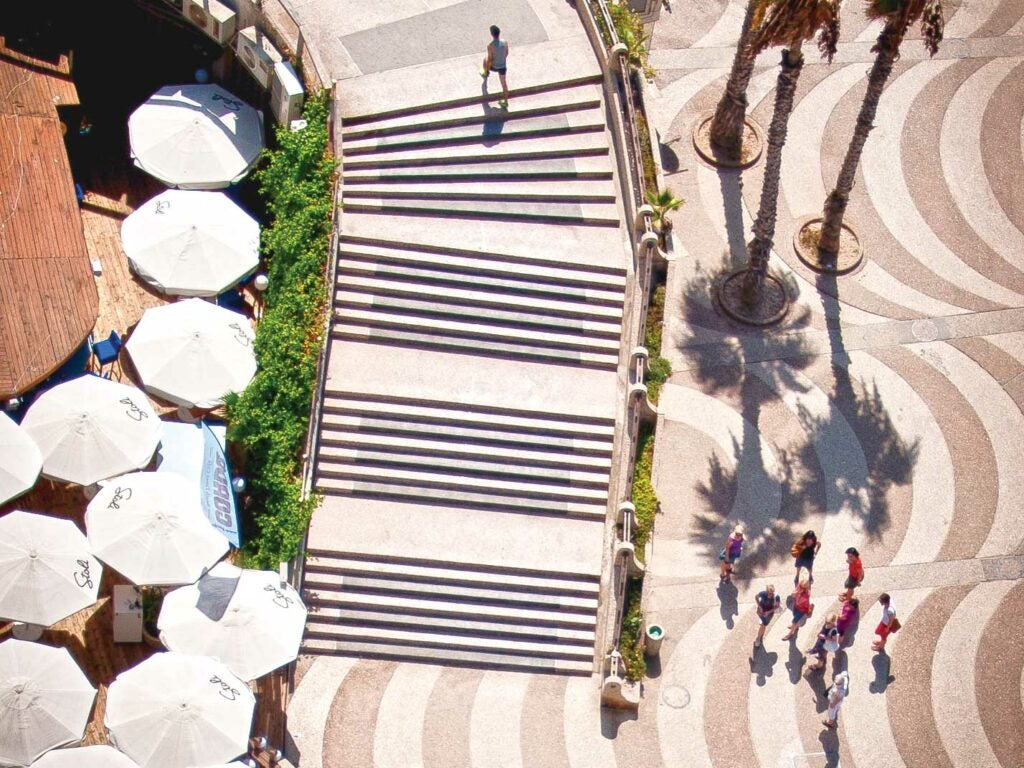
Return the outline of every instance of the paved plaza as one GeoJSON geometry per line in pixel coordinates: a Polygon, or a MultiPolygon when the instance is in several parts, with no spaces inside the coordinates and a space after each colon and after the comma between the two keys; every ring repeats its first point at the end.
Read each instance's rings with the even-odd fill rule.
{"type": "MultiPolygon", "coordinates": [[[[863,265],[846,277],[821,277],[802,265],[791,246],[796,220],[819,211],[839,169],[863,94],[878,26],[865,21],[860,3],[844,7],[840,49],[831,67],[817,61],[809,44],[784,156],[773,267],[788,286],[794,306],[779,327],[754,333],[724,319],[710,301],[710,282],[728,265],[741,263],[761,187],[762,162],[745,171],[717,171],[696,158],[689,134],[697,116],[714,107],[724,85],[745,5],[737,0],[674,0],[654,28],[651,61],[658,73],[645,102],[669,188],[687,203],[674,217],[677,246],[669,266],[663,350],[674,371],[660,398],[654,481],[661,503],[646,581],[648,618],[667,629],[659,658],[652,661],[638,714],[600,710],[598,679],[323,656],[302,658],[288,723],[303,768],[511,767],[818,768],[1021,768],[1024,764],[1024,507],[1024,190],[1024,4],[1019,0],[970,0],[946,6],[946,36],[939,54],[930,60],[912,31],[882,99],[847,212],[867,253],[863,265]],[[815,614],[793,642],[783,642],[787,613],[772,621],[763,650],[755,649],[754,595],[769,581],[786,594],[794,578],[789,544],[804,529],[814,529],[824,544],[815,571],[815,614]],[[867,568],[858,629],[824,675],[806,674],[806,651],[845,577],[844,549],[858,546],[867,568]],[[732,525],[745,522],[749,540],[733,584],[719,585],[716,558],[732,525]],[[890,592],[903,627],[880,655],[870,649],[881,591],[890,592]],[[838,669],[848,669],[852,686],[835,731],[823,729],[825,687],[838,669]]],[[[433,94],[450,83],[436,63],[470,61],[492,22],[521,32],[524,45],[570,50],[582,34],[561,0],[367,3],[292,0],[305,35],[336,76],[341,100],[347,83],[406,68],[411,78],[380,79],[433,94]],[[416,71],[435,73],[431,83],[411,79],[416,71]]],[[[751,115],[766,127],[770,119],[779,51],[761,58],[748,93],[751,115]]],[[[499,242],[515,226],[487,223],[499,242]]],[[[512,68],[518,38],[510,31],[512,68]]]]}

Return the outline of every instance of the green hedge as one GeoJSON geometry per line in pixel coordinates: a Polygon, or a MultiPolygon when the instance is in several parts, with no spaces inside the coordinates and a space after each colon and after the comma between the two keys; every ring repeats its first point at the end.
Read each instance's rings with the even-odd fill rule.
{"type": "Polygon", "coordinates": [[[276,149],[265,150],[262,168],[255,177],[272,223],[262,231],[262,256],[266,264],[269,281],[263,316],[257,328],[255,346],[259,372],[243,393],[227,399],[228,438],[240,448],[248,486],[245,526],[248,535],[243,550],[248,566],[276,569],[278,563],[293,558],[298,552],[308,521],[319,500],[315,496],[302,499],[301,460],[306,438],[327,306],[326,279],[332,224],[331,217],[336,165],[330,153],[328,129],[329,97],[324,91],[308,101],[303,115],[308,127],[296,133],[281,127],[276,132],[276,149]]]}
{"type": "Polygon", "coordinates": [[[637,458],[633,478],[631,499],[635,509],[635,521],[633,539],[638,559],[643,560],[645,556],[645,548],[652,532],[659,503],[652,484],[652,476],[655,435],[654,431],[650,426],[642,425],[638,433],[636,454],[637,458]]]}
{"type": "Polygon", "coordinates": [[[672,373],[671,364],[667,359],[660,356],[664,318],[665,286],[660,284],[655,290],[650,302],[645,323],[645,336],[644,343],[649,353],[648,370],[646,382],[648,392],[648,396],[652,403],[657,404],[662,386],[672,373]]]}
{"type": "Polygon", "coordinates": [[[643,616],[641,611],[642,579],[630,579],[627,585],[622,630],[620,636],[620,651],[625,669],[625,679],[635,682],[640,681],[646,673],[646,661],[643,654],[644,636],[643,616]]]}

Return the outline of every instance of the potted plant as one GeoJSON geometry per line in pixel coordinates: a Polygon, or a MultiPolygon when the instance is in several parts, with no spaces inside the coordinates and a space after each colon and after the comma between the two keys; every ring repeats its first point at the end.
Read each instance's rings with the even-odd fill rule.
{"type": "Polygon", "coordinates": [[[654,210],[654,225],[658,232],[662,249],[666,249],[672,226],[672,221],[668,218],[667,214],[677,210],[682,207],[685,201],[674,197],[671,190],[666,189],[658,191],[649,190],[644,197],[654,210]]]}

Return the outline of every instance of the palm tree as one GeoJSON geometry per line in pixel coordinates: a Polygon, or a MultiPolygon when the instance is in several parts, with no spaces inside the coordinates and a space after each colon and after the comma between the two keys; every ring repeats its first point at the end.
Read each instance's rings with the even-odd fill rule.
{"type": "Polygon", "coordinates": [[[819,50],[830,63],[836,51],[839,33],[839,0],[768,0],[763,22],[753,35],[751,45],[763,48],[769,45],[786,44],[777,85],[773,115],[768,134],[765,173],[757,216],[753,228],[753,238],[748,245],[748,265],[730,277],[723,285],[722,301],[733,316],[757,323],[769,322],[781,316],[787,302],[783,287],[778,284],[766,308],[765,286],[769,255],[773,242],[777,210],[782,153],[798,80],[803,64],[802,43],[817,34],[819,50]],[[732,295],[725,293],[727,285],[742,278],[742,290],[732,295]]]}
{"type": "Polygon", "coordinates": [[[867,0],[867,15],[869,19],[885,19],[885,24],[872,50],[877,54],[869,76],[867,89],[857,120],[855,130],[834,189],[825,200],[817,260],[823,265],[836,265],[838,258],[843,220],[864,145],[872,128],[877,109],[884,87],[899,56],[899,48],[908,30],[916,21],[920,20],[923,42],[930,55],[934,56],[942,39],[944,23],[941,0],[867,0]]]}
{"type": "Polygon", "coordinates": [[[648,190],[645,196],[646,201],[653,208],[654,214],[653,218],[655,226],[658,230],[663,242],[672,228],[672,223],[667,214],[675,211],[682,207],[685,201],[674,197],[670,189],[665,189],[660,191],[648,190]]]}
{"type": "Polygon", "coordinates": [[[733,161],[741,161],[747,101],[746,93],[760,49],[755,49],[751,44],[753,30],[765,4],[763,0],[748,0],[742,27],[726,89],[718,103],[710,127],[710,141],[714,148],[733,161]]]}

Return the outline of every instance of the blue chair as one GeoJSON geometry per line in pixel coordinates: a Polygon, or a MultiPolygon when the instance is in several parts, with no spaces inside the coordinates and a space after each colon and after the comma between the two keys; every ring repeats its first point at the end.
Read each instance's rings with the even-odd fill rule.
{"type": "MultiPolygon", "coordinates": [[[[112,330],[107,339],[92,343],[92,350],[100,365],[101,376],[105,365],[117,362],[122,345],[122,341],[117,332],[112,330]]],[[[109,372],[106,377],[109,378],[109,372]]]]}
{"type": "Polygon", "coordinates": [[[234,286],[223,293],[216,296],[216,304],[221,307],[240,313],[246,314],[248,309],[247,305],[243,296],[234,286]]]}

